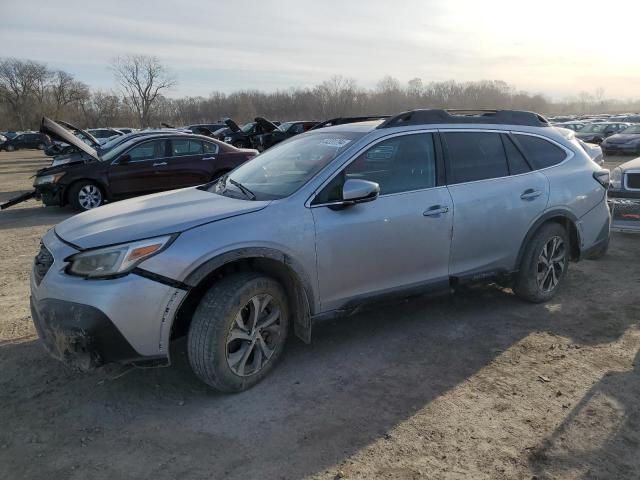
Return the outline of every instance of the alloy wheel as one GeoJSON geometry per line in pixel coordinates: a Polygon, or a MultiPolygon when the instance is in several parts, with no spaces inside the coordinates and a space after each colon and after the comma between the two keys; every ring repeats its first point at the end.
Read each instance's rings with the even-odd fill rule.
{"type": "Polygon", "coordinates": [[[566,253],[565,244],[562,238],[558,236],[554,236],[546,242],[538,258],[537,269],[537,282],[539,289],[546,293],[550,292],[556,288],[559,282],[565,268],[566,258],[566,253]]]}
{"type": "Polygon", "coordinates": [[[280,341],[282,328],[281,319],[281,311],[277,301],[270,294],[255,295],[238,312],[227,337],[226,348],[226,357],[229,368],[238,376],[245,377],[255,374],[262,370],[272,357],[280,341]]]}
{"type": "Polygon", "coordinates": [[[86,210],[92,209],[97,207],[101,205],[102,201],[102,194],[99,188],[95,185],[87,184],[80,189],[78,193],[78,201],[81,207],[86,210]]]}

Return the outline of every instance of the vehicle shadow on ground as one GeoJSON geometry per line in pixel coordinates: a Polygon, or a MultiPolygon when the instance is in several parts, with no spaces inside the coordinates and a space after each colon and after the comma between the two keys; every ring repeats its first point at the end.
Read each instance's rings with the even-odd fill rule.
{"type": "MultiPolygon", "coordinates": [[[[19,205],[0,211],[0,230],[30,227],[45,225],[54,225],[70,217],[75,213],[69,209],[57,207],[45,207],[40,204],[32,200],[28,202],[36,206],[23,207],[19,205]]],[[[0,203],[9,200],[11,197],[4,199],[0,198],[0,203]]]]}
{"type": "MultiPolygon", "coordinates": [[[[384,435],[444,393],[469,378],[531,332],[546,331],[582,344],[595,345],[615,341],[638,319],[639,308],[632,304],[614,307],[605,302],[563,309],[563,294],[557,297],[556,306],[523,304],[512,295],[492,286],[471,290],[460,295],[429,299],[418,299],[317,325],[311,346],[292,341],[279,367],[263,382],[247,392],[234,395],[218,395],[201,384],[189,370],[184,341],[173,346],[173,367],[153,370],[121,370],[109,368],[88,374],[75,374],[49,359],[34,340],[1,345],[0,422],[4,427],[0,432],[0,461],[8,473],[39,477],[74,474],[102,478],[299,478],[323,472],[330,466],[339,463],[384,435]],[[27,462],[17,452],[27,443],[33,453],[47,452],[48,463],[27,462]],[[623,308],[614,318],[612,309],[623,308]]],[[[589,281],[578,270],[568,283],[589,281]]],[[[598,291],[599,285],[585,286],[586,294],[598,291]]]]}
{"type": "Polygon", "coordinates": [[[530,454],[529,461],[532,471],[540,480],[556,478],[580,478],[635,479],[640,478],[640,464],[637,459],[640,448],[640,409],[637,402],[640,397],[640,352],[638,352],[633,363],[633,371],[610,372],[594,385],[575,407],[553,434],[530,454]]]}

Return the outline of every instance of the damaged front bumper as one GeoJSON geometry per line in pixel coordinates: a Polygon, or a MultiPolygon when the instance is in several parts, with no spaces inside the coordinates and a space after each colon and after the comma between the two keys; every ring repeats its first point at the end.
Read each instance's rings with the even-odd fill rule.
{"type": "Polygon", "coordinates": [[[99,280],[90,280],[69,275],[65,271],[67,265],[64,259],[79,251],[58,239],[52,228],[43,238],[41,251],[36,258],[31,277],[31,313],[36,330],[46,349],[52,356],[82,370],[88,370],[106,363],[167,364],[169,360],[168,346],[173,318],[187,292],[169,285],[132,273],[119,278],[99,280]]]}
{"type": "Polygon", "coordinates": [[[31,296],[31,312],[36,330],[47,351],[51,356],[83,371],[92,369],[105,363],[116,362],[129,363],[140,359],[140,355],[136,352],[105,314],[96,308],[86,305],[54,299],[45,299],[36,303],[31,296]]]}

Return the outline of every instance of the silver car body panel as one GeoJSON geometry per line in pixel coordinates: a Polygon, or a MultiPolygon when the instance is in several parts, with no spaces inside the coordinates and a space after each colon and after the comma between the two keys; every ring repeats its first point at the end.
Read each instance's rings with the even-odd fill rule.
{"type": "Polygon", "coordinates": [[[168,335],[165,334],[165,341],[161,341],[163,322],[170,324],[177,309],[187,292],[134,274],[107,280],[89,280],[65,274],[67,264],[64,259],[79,251],[62,242],[51,229],[41,240],[54,258],[54,262],[38,286],[31,277],[31,293],[36,305],[47,298],[90,305],[104,313],[141,356],[150,356],[168,355],[168,335]]]}

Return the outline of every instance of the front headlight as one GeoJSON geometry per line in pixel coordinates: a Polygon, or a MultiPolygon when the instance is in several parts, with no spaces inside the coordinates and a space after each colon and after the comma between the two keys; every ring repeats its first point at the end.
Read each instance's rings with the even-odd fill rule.
{"type": "Polygon", "coordinates": [[[610,181],[610,187],[614,189],[621,189],[622,187],[622,169],[618,167],[617,167],[612,171],[610,181]]]}
{"type": "Polygon", "coordinates": [[[68,257],[65,261],[69,262],[66,272],[71,275],[80,276],[88,278],[103,278],[123,275],[128,273],[143,261],[159,253],[170,245],[176,236],[170,235],[155,238],[86,251],[68,257]]]}
{"type": "Polygon", "coordinates": [[[34,182],[34,186],[42,185],[47,184],[54,184],[58,182],[65,174],[65,172],[60,172],[62,173],[59,173],[37,177],[36,178],[34,182]]]}

